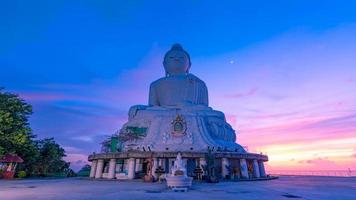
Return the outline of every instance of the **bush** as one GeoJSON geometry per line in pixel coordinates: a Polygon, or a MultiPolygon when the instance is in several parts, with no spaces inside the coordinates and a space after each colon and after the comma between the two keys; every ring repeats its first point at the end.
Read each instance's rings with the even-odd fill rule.
{"type": "Polygon", "coordinates": [[[85,177],[89,177],[91,168],[91,166],[87,164],[88,165],[83,166],[81,170],[77,173],[77,176],[85,177]]]}
{"type": "Polygon", "coordinates": [[[17,175],[19,179],[20,178],[25,178],[26,176],[26,172],[24,171],[19,171],[17,175]]]}

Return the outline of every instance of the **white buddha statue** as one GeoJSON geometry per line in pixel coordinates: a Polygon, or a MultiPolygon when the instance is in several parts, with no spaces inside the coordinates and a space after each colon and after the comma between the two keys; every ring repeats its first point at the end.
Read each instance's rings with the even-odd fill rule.
{"type": "Polygon", "coordinates": [[[209,149],[216,150],[224,150],[244,152],[244,149],[236,143],[236,137],[235,132],[232,128],[226,121],[224,113],[212,109],[208,104],[208,89],[204,82],[189,72],[191,66],[190,55],[178,44],[174,44],[170,50],[164,55],[163,64],[165,71],[165,76],[151,83],[149,93],[149,105],[135,105],[130,108],[128,122],[124,124],[120,132],[124,138],[132,138],[125,142],[125,148],[138,150],[149,151],[157,150],[162,151],[172,150],[175,151],[200,151],[209,149]]]}
{"type": "Polygon", "coordinates": [[[189,70],[191,65],[190,56],[179,44],[176,44],[165,54],[163,63],[166,73],[166,77],[161,78],[155,81],[150,85],[149,99],[149,106],[172,106],[179,107],[189,105],[201,105],[208,106],[208,91],[206,86],[204,82],[194,75],[189,73],[189,70]]]}
{"type": "Polygon", "coordinates": [[[188,177],[187,174],[186,167],[184,163],[181,155],[179,151],[175,161],[174,160],[174,164],[171,169],[171,173],[170,174],[166,176],[167,186],[171,188],[178,188],[182,189],[183,188],[187,188],[191,187],[192,183],[193,177],[188,177]]]}
{"type": "Polygon", "coordinates": [[[174,44],[171,48],[165,55],[163,60],[163,64],[166,76],[159,79],[151,83],[149,93],[149,101],[148,106],[144,105],[135,105],[130,108],[129,113],[129,119],[131,119],[141,110],[145,110],[148,108],[153,109],[178,108],[195,107],[201,109],[210,109],[208,106],[208,90],[204,82],[194,75],[189,73],[189,70],[191,66],[191,62],[189,54],[184,50],[180,44],[174,44]]]}
{"type": "Polygon", "coordinates": [[[174,162],[174,165],[172,166],[171,173],[172,176],[187,176],[186,169],[186,167],[182,159],[180,152],[178,152],[176,159],[174,162]]]}

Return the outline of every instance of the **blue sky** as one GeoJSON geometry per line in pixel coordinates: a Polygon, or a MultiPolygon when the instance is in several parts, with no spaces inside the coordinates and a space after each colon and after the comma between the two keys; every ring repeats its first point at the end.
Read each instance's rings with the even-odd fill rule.
{"type": "Polygon", "coordinates": [[[76,168],[86,162],[87,154],[99,150],[99,144],[104,137],[113,133],[126,121],[128,108],[132,105],[147,103],[149,83],[164,75],[162,57],[172,44],[179,41],[192,57],[192,72],[207,83],[211,106],[226,113],[228,120],[239,133],[237,140],[252,151],[261,151],[269,154],[271,168],[282,168],[286,166],[340,168],[340,162],[345,166],[356,167],[354,159],[356,155],[355,142],[356,129],[352,124],[356,123],[356,94],[356,57],[356,1],[231,1],[192,1],[0,1],[0,86],[18,94],[34,106],[34,114],[31,118],[31,125],[39,138],[54,137],[68,151],[68,158],[76,168]],[[331,141],[336,142],[334,150],[329,152],[327,146],[331,141]],[[296,154],[301,148],[305,154],[296,154]],[[289,149],[295,145],[295,152],[289,149]]]}

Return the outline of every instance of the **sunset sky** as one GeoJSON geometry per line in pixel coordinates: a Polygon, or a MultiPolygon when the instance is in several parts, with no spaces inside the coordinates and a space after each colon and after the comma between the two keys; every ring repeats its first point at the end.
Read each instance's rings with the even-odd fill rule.
{"type": "Polygon", "coordinates": [[[106,136],[114,133],[126,121],[129,106],[139,104],[147,104],[149,83],[165,75],[162,64],[163,55],[173,43],[179,42],[190,54],[192,61],[191,72],[203,80],[208,85],[210,106],[225,113],[227,118],[237,133],[237,142],[252,152],[263,152],[269,156],[268,170],[339,170],[356,169],[356,1],[221,1],[217,4],[212,1],[121,1],[0,1],[0,85],[10,92],[18,94],[33,106],[34,114],[30,117],[31,126],[38,138],[53,137],[66,149],[68,159],[76,170],[86,163],[89,154],[100,149],[100,143],[106,136]]]}

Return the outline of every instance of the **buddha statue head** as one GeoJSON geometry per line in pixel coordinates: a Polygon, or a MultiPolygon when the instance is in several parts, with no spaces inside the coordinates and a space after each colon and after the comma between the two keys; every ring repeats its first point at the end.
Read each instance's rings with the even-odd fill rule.
{"type": "Polygon", "coordinates": [[[189,73],[189,71],[191,64],[190,57],[188,53],[184,50],[180,44],[174,44],[169,51],[165,54],[163,62],[164,67],[166,72],[166,76],[177,75],[185,74],[189,73]]]}

